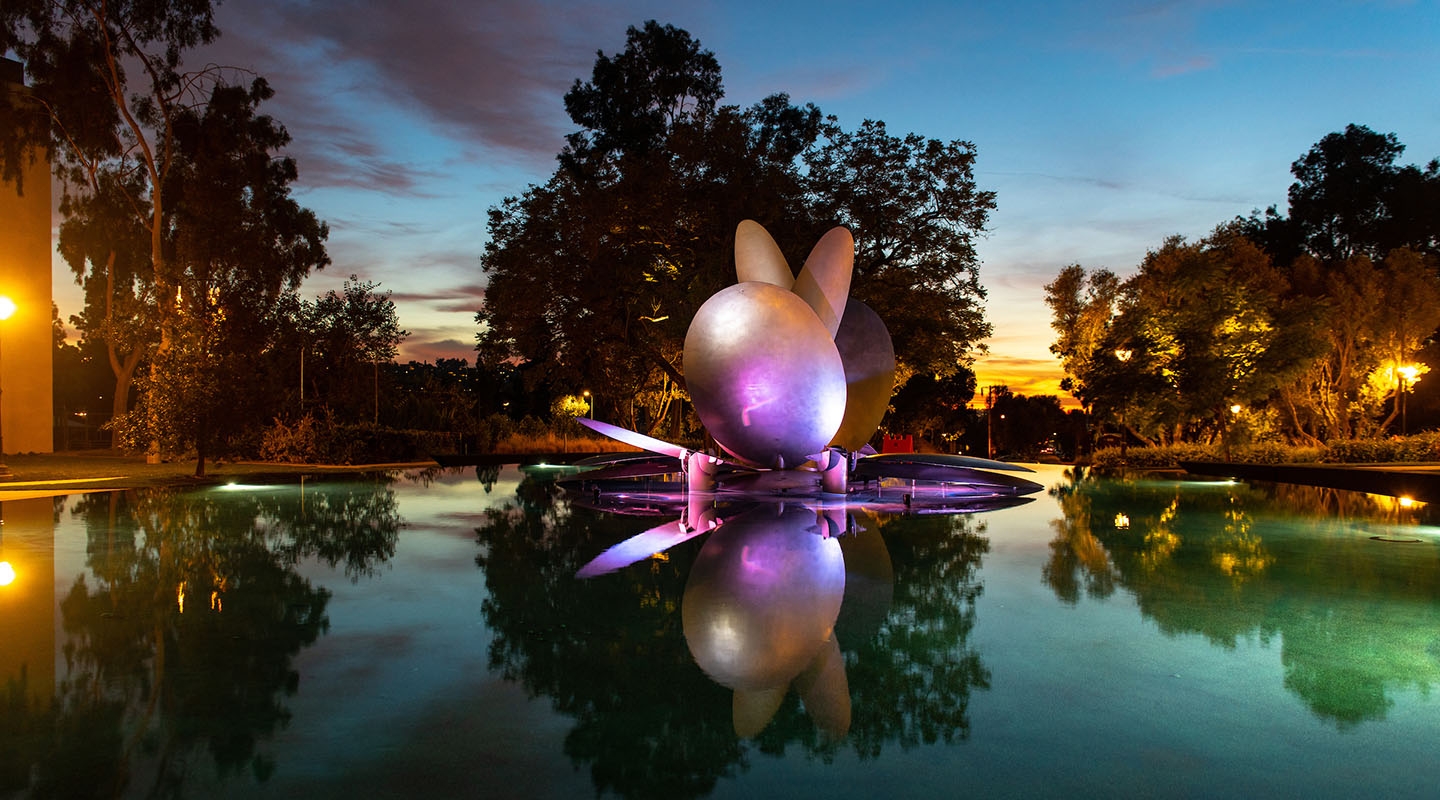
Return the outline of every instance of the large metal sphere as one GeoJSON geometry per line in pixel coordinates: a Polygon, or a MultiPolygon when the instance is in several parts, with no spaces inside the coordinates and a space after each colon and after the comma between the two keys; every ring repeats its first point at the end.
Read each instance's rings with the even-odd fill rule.
{"type": "Polygon", "coordinates": [[[688,647],[700,668],[719,684],[735,690],[760,690],[786,687],[811,664],[832,634],[845,592],[845,567],[839,540],[812,532],[816,522],[814,513],[794,505],[778,515],[770,508],[759,508],[713,530],[690,571],[682,602],[682,624],[688,647]]]}
{"type": "Polygon", "coordinates": [[[687,333],[684,352],[684,368],[688,390],[702,423],[720,446],[739,458],[764,466],[797,466],[826,447],[844,417],[847,391],[844,366],[829,332],[806,302],[790,291],[767,283],[745,282],[722,289],[706,301],[697,312],[687,333]]]}

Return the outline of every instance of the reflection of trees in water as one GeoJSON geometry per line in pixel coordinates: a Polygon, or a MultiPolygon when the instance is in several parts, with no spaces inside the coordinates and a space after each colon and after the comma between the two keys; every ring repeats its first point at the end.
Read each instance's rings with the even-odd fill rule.
{"type": "MultiPolygon", "coordinates": [[[[681,604],[687,577],[707,537],[698,537],[623,570],[586,581],[575,578],[577,571],[600,551],[655,524],[659,520],[571,510],[567,502],[522,483],[520,503],[491,511],[476,536],[489,593],[482,610],[493,635],[490,666],[534,695],[548,697],[556,711],[574,719],[564,747],[575,766],[587,765],[596,790],[634,797],[696,797],[710,792],[718,779],[747,770],[754,750],[736,737],[732,723],[732,692],[707,678],[696,665],[682,630],[681,604]]],[[[792,691],[752,746],[765,754],[781,754],[794,745],[825,760],[847,746],[863,757],[877,756],[888,743],[904,746],[966,738],[969,728],[967,710],[970,689],[988,686],[988,672],[969,643],[980,586],[975,574],[988,543],[965,516],[898,520],[883,527],[893,569],[893,596],[882,586],[879,613],[855,622],[849,583],[836,631],[843,653],[854,713],[847,738],[837,741],[822,736],[792,691]]],[[[847,581],[867,568],[850,549],[845,549],[847,581]]]]}
{"type": "Polygon", "coordinates": [[[87,495],[73,509],[87,524],[87,563],[94,581],[81,576],[61,603],[68,672],[43,723],[30,792],[35,796],[108,796],[137,789],[153,796],[182,796],[187,779],[201,767],[195,757],[206,752],[221,779],[244,774],[263,782],[275,765],[258,745],[290,719],[283,698],[297,692],[299,675],[291,666],[292,658],[328,628],[325,607],[331,594],[294,571],[299,561],[314,558],[344,569],[352,578],[368,573],[392,555],[400,522],[392,492],[382,481],[265,493],[158,490],[87,495]]]}
{"type": "Polygon", "coordinates": [[[904,749],[940,741],[948,743],[969,738],[968,704],[971,688],[988,689],[990,675],[969,640],[976,621],[975,603],[984,588],[975,575],[990,544],[974,517],[937,515],[892,520],[881,529],[895,571],[893,607],[872,637],[851,643],[843,640],[854,715],[848,743],[862,757],[878,757],[887,744],[898,744],[904,749]]]}
{"type": "Polygon", "coordinates": [[[1235,648],[1242,637],[1269,643],[1279,637],[1286,687],[1302,698],[1315,714],[1343,728],[1384,716],[1393,702],[1386,692],[1410,688],[1426,692],[1440,680],[1440,569],[1432,544],[1374,542],[1368,534],[1421,520],[1431,511],[1401,507],[1395,499],[1300,486],[1224,484],[1197,485],[1142,481],[1091,481],[1072,476],[1071,482],[1054,490],[1064,516],[1053,523],[1056,533],[1043,579],[1063,602],[1077,603],[1082,585],[1091,597],[1105,597],[1121,586],[1133,594],[1141,611],[1168,634],[1199,633],[1218,647],[1235,648]]]}

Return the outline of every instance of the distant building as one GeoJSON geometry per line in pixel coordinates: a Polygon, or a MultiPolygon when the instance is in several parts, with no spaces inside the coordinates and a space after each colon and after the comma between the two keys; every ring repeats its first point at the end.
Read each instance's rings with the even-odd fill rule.
{"type": "MultiPolygon", "coordinates": [[[[28,166],[23,177],[23,195],[14,183],[0,183],[0,276],[0,294],[14,302],[16,309],[9,319],[0,321],[0,435],[5,453],[53,452],[52,236],[50,170],[48,160],[41,156],[28,166]]],[[[0,58],[0,91],[24,94],[23,70],[18,62],[0,58]]]]}

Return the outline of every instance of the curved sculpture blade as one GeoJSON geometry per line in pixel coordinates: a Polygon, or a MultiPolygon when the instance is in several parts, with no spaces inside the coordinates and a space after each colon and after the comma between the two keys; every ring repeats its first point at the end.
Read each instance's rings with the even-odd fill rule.
{"type": "Polygon", "coordinates": [[[834,341],[840,354],[847,384],[847,398],[843,420],[831,443],[852,451],[858,450],[866,444],[879,425],[887,409],[894,390],[895,358],[893,344],[887,329],[877,313],[863,302],[852,299],[848,302],[834,341]]]}
{"type": "Polygon", "coordinates": [[[607,423],[579,416],[576,421],[596,432],[621,442],[652,452],[675,457],[683,460],[689,453],[688,449],[640,433],[607,423]]]}
{"type": "Polygon", "coordinates": [[[893,461],[877,461],[871,457],[859,461],[854,472],[855,478],[896,478],[958,484],[999,494],[1031,494],[1045,489],[1041,484],[1010,474],[954,465],[893,461]]]}
{"type": "Polygon", "coordinates": [[[854,260],[854,239],[849,230],[842,226],[833,228],[822,237],[812,250],[794,284],[793,290],[812,308],[833,337],[838,330],[848,299],[854,260]]]}
{"type": "Polygon", "coordinates": [[[940,453],[888,453],[867,457],[867,461],[924,464],[932,464],[1016,472],[1034,472],[1034,470],[1019,464],[977,457],[940,453]]]}
{"type": "Polygon", "coordinates": [[[752,220],[742,220],[737,227],[735,239],[735,255],[737,282],[753,281],[768,283],[790,291],[795,280],[786,260],[773,238],[763,226],[752,220]]]}

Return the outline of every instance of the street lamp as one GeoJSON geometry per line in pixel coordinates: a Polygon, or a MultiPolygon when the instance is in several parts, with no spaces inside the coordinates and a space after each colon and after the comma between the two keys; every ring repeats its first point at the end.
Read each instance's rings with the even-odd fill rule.
{"type": "Polygon", "coordinates": [[[593,421],[594,417],[593,401],[591,393],[588,389],[584,389],[582,394],[586,401],[589,416],[593,421]]]}
{"type": "MultiPolygon", "coordinates": [[[[1125,407],[1123,403],[1118,411],[1118,423],[1120,430],[1119,432],[1121,439],[1120,445],[1122,462],[1127,459],[1128,436],[1124,421],[1125,407]]],[[[1133,351],[1125,348],[1115,349],[1114,354],[1117,360],[1122,363],[1127,363],[1133,355],[1133,351]]]]}
{"type": "Polygon", "coordinates": [[[1402,380],[1400,400],[1402,423],[1402,435],[1407,434],[1407,422],[1406,418],[1407,406],[1407,396],[1418,375],[1418,368],[1413,365],[1399,367],[1398,372],[1402,380]]]}
{"type": "MultiPolygon", "coordinates": [[[[0,295],[0,321],[8,320],[17,309],[16,304],[8,297],[0,295]]],[[[3,444],[3,413],[0,413],[0,480],[8,479],[14,476],[4,463],[3,456],[4,449],[3,444]]],[[[3,409],[3,362],[0,362],[0,409],[3,409]]],[[[0,342],[3,342],[3,332],[0,332],[0,342]]]]}

